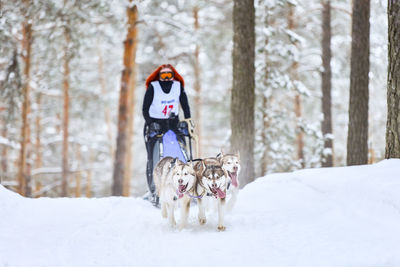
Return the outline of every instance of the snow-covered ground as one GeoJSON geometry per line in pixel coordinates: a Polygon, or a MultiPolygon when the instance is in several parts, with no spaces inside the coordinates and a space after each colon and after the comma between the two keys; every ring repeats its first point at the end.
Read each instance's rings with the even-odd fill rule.
{"type": "Polygon", "coordinates": [[[192,207],[188,227],[182,231],[170,228],[166,220],[161,218],[160,210],[153,207],[146,201],[136,198],[113,197],[97,199],[61,199],[26,199],[0,186],[0,266],[50,266],[160,266],[273,266],[303,267],[344,266],[400,266],[400,160],[392,159],[374,165],[336,168],[312,169],[288,173],[268,175],[248,185],[240,192],[236,207],[226,218],[227,231],[219,233],[216,228],[216,217],[213,211],[208,213],[208,223],[200,227],[196,219],[197,207],[192,207]]]}

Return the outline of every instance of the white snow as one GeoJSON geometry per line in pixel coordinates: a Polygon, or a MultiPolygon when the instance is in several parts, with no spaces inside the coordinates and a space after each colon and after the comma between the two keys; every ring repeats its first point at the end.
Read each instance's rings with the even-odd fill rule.
{"type": "Polygon", "coordinates": [[[200,226],[196,221],[197,207],[192,206],[188,228],[182,231],[170,228],[166,220],[161,218],[160,210],[153,207],[147,202],[138,198],[111,197],[96,199],[43,198],[37,199],[24,198],[0,186],[0,266],[86,266],[263,266],[314,267],[329,266],[400,266],[400,159],[391,159],[373,165],[335,168],[309,169],[290,173],[274,174],[258,179],[241,190],[235,209],[226,216],[226,232],[218,232],[216,228],[216,215],[209,211],[207,225],[200,226]]]}

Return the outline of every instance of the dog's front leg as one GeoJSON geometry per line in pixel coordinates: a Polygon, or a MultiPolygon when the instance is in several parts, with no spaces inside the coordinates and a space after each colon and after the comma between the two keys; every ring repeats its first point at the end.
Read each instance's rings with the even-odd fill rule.
{"type": "Polygon", "coordinates": [[[237,197],[239,191],[238,187],[234,187],[232,190],[231,198],[230,199],[228,203],[227,204],[227,211],[231,211],[232,210],[234,205],[235,205],[237,197]]]}
{"type": "Polygon", "coordinates": [[[170,201],[167,205],[168,210],[168,214],[169,222],[172,227],[176,225],[176,222],[174,216],[174,211],[175,201],[171,202],[170,201]]]}
{"type": "Polygon", "coordinates": [[[225,206],[226,198],[220,198],[218,202],[218,225],[217,229],[220,231],[224,231],[226,228],[224,225],[224,220],[225,206]]]}
{"type": "Polygon", "coordinates": [[[167,210],[167,205],[165,201],[162,201],[161,204],[161,210],[162,216],[163,218],[167,218],[168,217],[167,210]]]}
{"type": "Polygon", "coordinates": [[[179,228],[181,230],[186,226],[188,218],[190,207],[190,198],[186,196],[182,198],[180,202],[181,214],[181,218],[179,228]]]}
{"type": "Polygon", "coordinates": [[[202,225],[206,223],[206,219],[205,212],[204,204],[202,198],[198,198],[198,206],[199,210],[198,215],[199,223],[202,225]]]}

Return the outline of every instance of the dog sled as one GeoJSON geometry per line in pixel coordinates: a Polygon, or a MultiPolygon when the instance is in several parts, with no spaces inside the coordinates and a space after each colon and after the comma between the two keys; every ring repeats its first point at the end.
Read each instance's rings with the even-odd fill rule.
{"type": "Polygon", "coordinates": [[[193,160],[192,144],[192,140],[197,140],[194,134],[194,126],[191,120],[185,120],[179,121],[176,127],[169,127],[174,121],[176,124],[177,116],[172,114],[163,127],[159,123],[154,122],[144,128],[144,137],[148,156],[147,160],[146,173],[147,182],[149,193],[144,197],[158,207],[159,203],[159,199],[155,192],[155,186],[153,176],[153,171],[158,162],[163,158],[168,156],[170,157],[177,158],[185,163],[190,160],[193,160]],[[189,147],[189,151],[187,151],[187,143],[189,147]]]}

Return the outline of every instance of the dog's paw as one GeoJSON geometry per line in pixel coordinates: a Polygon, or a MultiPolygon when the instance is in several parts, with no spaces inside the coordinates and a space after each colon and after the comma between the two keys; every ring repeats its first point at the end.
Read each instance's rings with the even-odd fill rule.
{"type": "Polygon", "coordinates": [[[176,226],[176,222],[173,218],[172,221],[170,218],[169,223],[171,227],[175,227],[176,226]]]}
{"type": "Polygon", "coordinates": [[[217,229],[219,230],[217,231],[225,231],[226,229],[226,227],[222,225],[218,225],[217,229]]]}
{"type": "Polygon", "coordinates": [[[199,221],[200,225],[204,225],[206,222],[206,218],[199,218],[199,221]]]}

